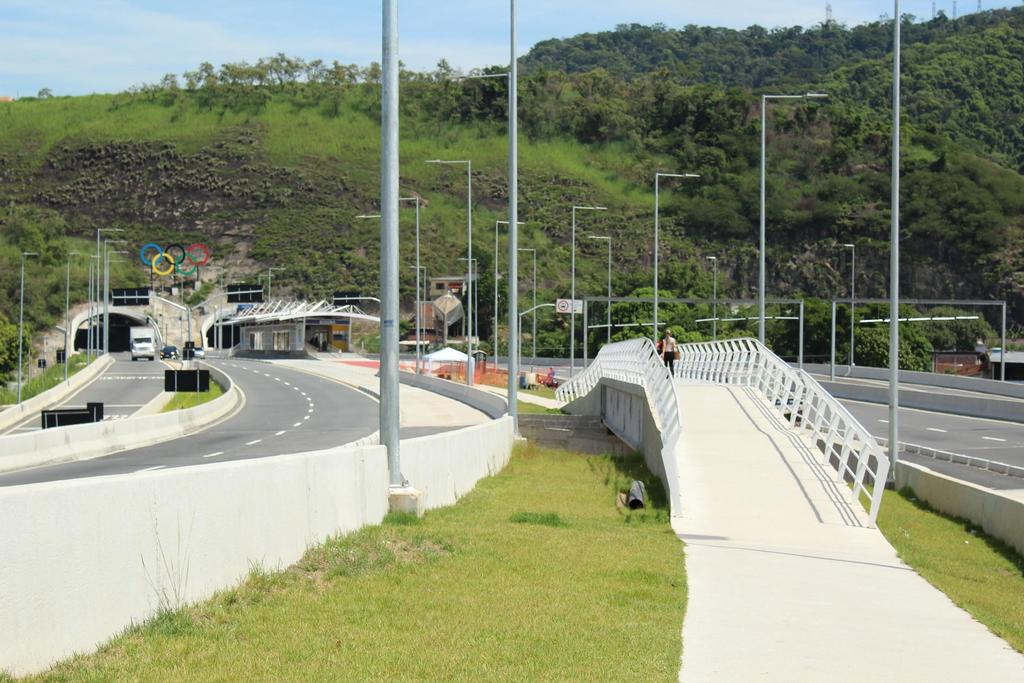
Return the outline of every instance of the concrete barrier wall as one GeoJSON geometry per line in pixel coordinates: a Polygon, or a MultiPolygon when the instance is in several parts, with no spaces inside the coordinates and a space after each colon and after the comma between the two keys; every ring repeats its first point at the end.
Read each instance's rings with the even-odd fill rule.
{"type": "MultiPolygon", "coordinates": [[[[947,374],[901,370],[899,374],[900,382],[905,383],[948,388],[1003,396],[1020,399],[1024,399],[1024,384],[980,378],[968,377],[947,374]]],[[[836,377],[851,377],[884,381],[889,381],[889,369],[854,365],[852,375],[848,365],[836,365],[836,377]]],[[[812,373],[829,375],[829,364],[805,364],[804,369],[812,373]]]]}
{"type": "Polygon", "coordinates": [[[499,418],[507,413],[507,401],[503,398],[492,393],[472,388],[464,384],[429,376],[406,372],[400,372],[399,377],[402,384],[430,391],[463,403],[482,412],[492,419],[499,418]]]}
{"type": "Polygon", "coordinates": [[[68,378],[67,382],[62,381],[50,389],[24,401],[19,405],[14,405],[0,412],[0,431],[6,430],[30,416],[61,401],[93,380],[113,364],[115,360],[110,356],[103,356],[68,378]]]}
{"type": "Polygon", "coordinates": [[[0,473],[27,468],[93,458],[133,448],[137,448],[183,436],[209,426],[233,412],[244,398],[225,372],[210,367],[211,378],[228,389],[224,395],[208,403],[192,408],[170,412],[45,430],[0,437],[0,473]]]}
{"type": "Polygon", "coordinates": [[[480,479],[498,473],[508,463],[513,445],[512,419],[507,416],[489,422],[453,431],[402,441],[401,446],[402,473],[412,486],[420,490],[425,510],[453,504],[466,493],[470,491],[480,479]]]}
{"type": "MultiPolygon", "coordinates": [[[[380,446],[348,446],[317,452],[0,489],[0,546],[3,550],[0,579],[0,669],[19,674],[37,671],[76,652],[87,652],[132,623],[138,623],[165,609],[195,602],[238,583],[254,565],[273,571],[296,562],[308,547],[332,536],[382,521],[388,506],[387,452],[380,446]]],[[[507,417],[484,424],[402,442],[403,473],[422,494],[427,509],[453,504],[482,478],[499,472],[509,460],[513,440],[511,420],[507,417]]]]}
{"type": "Polygon", "coordinates": [[[238,583],[252,566],[280,569],[298,560],[307,547],[331,536],[381,521],[387,510],[387,469],[385,448],[373,446],[131,474],[0,489],[0,547],[4,548],[0,580],[0,669],[10,668],[16,674],[36,671],[76,652],[89,651],[130,624],[147,619],[159,611],[197,601],[238,583]]]}
{"type": "MultiPolygon", "coordinates": [[[[961,394],[935,393],[927,393],[919,391],[900,391],[900,403],[902,407],[973,417],[978,417],[1017,422],[1024,422],[1024,403],[1008,398],[992,398],[968,396],[961,394]]],[[[888,403],[888,389],[884,386],[875,386],[837,382],[821,381],[821,385],[836,398],[883,404],[888,403]]]]}
{"type": "Polygon", "coordinates": [[[933,471],[914,463],[902,461],[897,463],[896,480],[898,487],[910,486],[918,498],[925,501],[935,509],[944,513],[969,520],[982,528],[985,532],[1015,548],[1019,553],[1024,554],[1024,501],[1015,499],[998,491],[986,488],[933,471]]]}

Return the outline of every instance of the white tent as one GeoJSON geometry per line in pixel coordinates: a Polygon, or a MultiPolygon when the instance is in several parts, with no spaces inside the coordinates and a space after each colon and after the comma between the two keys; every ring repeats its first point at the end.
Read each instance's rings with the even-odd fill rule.
{"type": "Polygon", "coordinates": [[[427,361],[428,372],[432,372],[434,363],[450,363],[454,362],[465,363],[468,361],[468,355],[453,348],[447,347],[426,355],[422,358],[427,361]]]}

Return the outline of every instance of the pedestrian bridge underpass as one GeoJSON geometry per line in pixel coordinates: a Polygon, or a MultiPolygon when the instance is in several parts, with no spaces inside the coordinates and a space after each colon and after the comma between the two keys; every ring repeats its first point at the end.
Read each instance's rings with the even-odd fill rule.
{"type": "Polygon", "coordinates": [[[808,373],[789,366],[753,338],[684,345],[671,378],[650,340],[639,339],[604,346],[591,365],[556,392],[568,412],[601,416],[607,428],[645,455],[649,467],[663,482],[670,502],[673,528],[685,545],[688,594],[681,677],[686,681],[749,680],[769,675],[772,680],[859,680],[883,670],[887,680],[979,680],[997,680],[1024,676],[1024,659],[904,564],[875,526],[889,469],[888,456],[859,422],[808,373]],[[835,650],[837,643],[855,644],[867,667],[845,665],[835,650]]]}

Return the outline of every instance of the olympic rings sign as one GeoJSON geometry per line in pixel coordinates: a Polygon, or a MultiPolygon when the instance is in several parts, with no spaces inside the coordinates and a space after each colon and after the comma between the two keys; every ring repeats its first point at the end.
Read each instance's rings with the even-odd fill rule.
{"type": "Polygon", "coordinates": [[[172,244],[165,249],[156,243],[148,243],[141,248],[139,253],[142,264],[150,268],[154,274],[164,276],[176,273],[183,275],[193,275],[199,266],[206,265],[210,258],[210,250],[206,245],[199,243],[192,244],[187,247],[181,244],[172,244]]]}

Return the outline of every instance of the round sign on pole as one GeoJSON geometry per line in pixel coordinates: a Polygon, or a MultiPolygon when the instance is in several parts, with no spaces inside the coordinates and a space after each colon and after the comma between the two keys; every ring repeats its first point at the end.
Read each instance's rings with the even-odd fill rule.
{"type": "Polygon", "coordinates": [[[568,299],[557,299],[556,302],[556,313],[572,313],[572,300],[568,299]]]}

